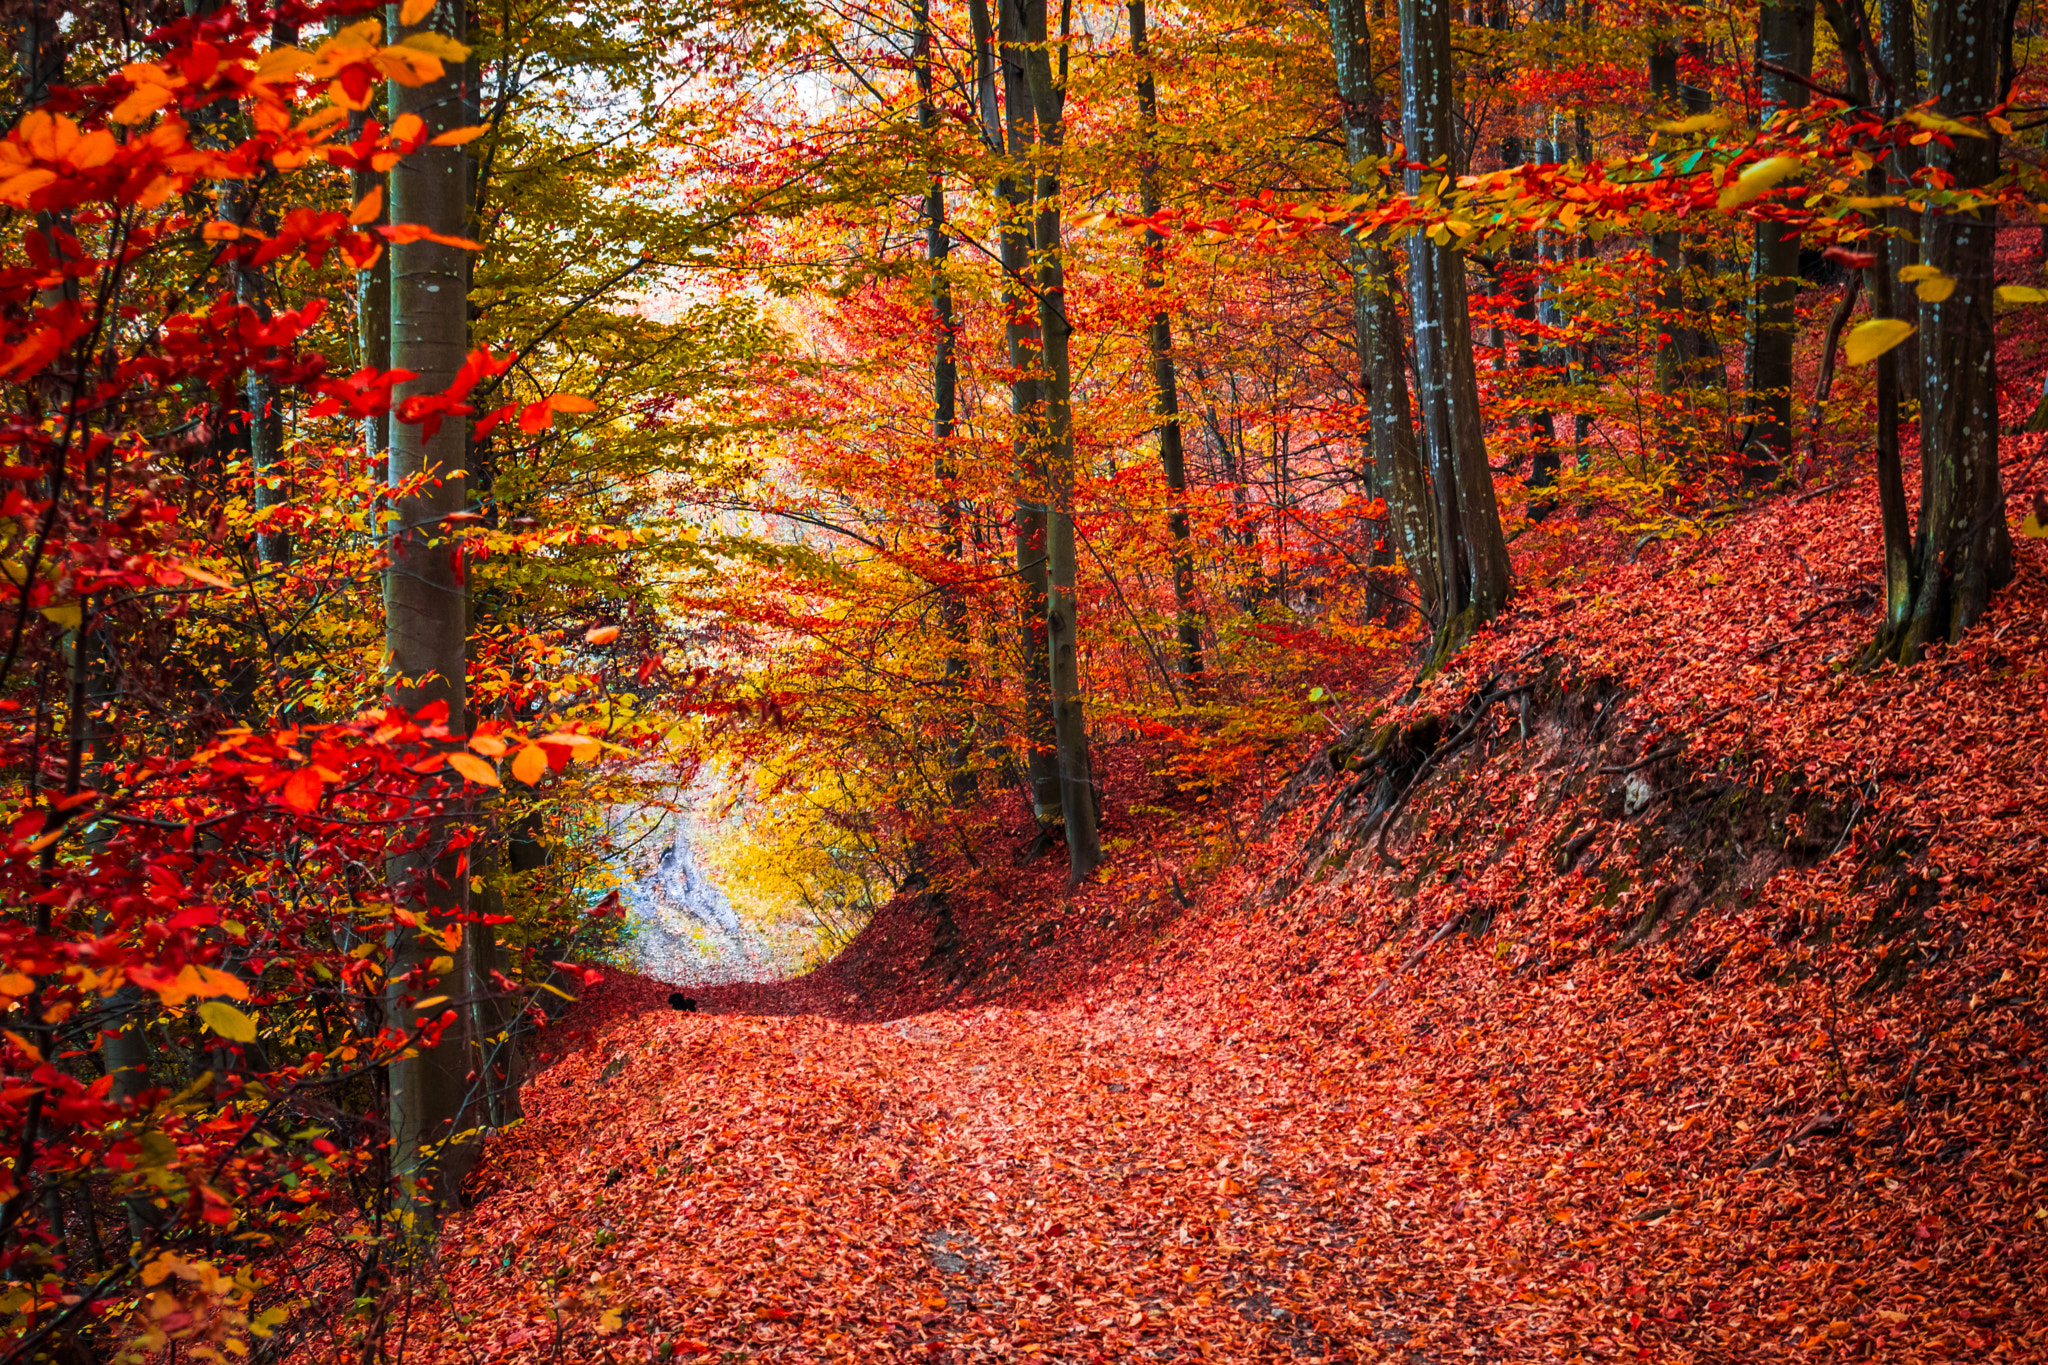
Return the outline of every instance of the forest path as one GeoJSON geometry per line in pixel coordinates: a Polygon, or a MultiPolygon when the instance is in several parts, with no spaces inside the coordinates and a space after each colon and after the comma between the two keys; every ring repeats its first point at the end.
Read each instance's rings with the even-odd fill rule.
{"type": "Polygon", "coordinates": [[[652,982],[611,981],[587,1007],[614,1014],[588,1048],[560,1059],[527,1089],[529,1123],[494,1146],[478,1183],[479,1204],[449,1227],[453,1303],[499,1305],[471,1329],[447,1321],[415,1327],[540,1360],[553,1356],[559,1310],[563,1360],[727,1359],[972,1359],[1115,1360],[1205,1348],[1217,1359],[1318,1358],[1362,1327],[1327,1316],[1354,1308],[1367,1251],[1336,1211],[1351,1204],[1343,1173],[1332,1161],[1353,1121],[1343,1101],[1322,1101],[1305,1054],[1234,1040],[1229,1030],[1155,1017],[1137,1005],[1049,1013],[992,1008],[879,1023],[671,1013],[617,997],[653,995],[652,982]]]}

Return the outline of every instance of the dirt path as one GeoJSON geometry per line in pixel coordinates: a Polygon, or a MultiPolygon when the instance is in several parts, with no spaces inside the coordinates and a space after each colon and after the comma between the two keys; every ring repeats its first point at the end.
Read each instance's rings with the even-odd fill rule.
{"type": "Polygon", "coordinates": [[[554,1354],[558,1298],[563,1360],[679,1358],[833,1359],[1039,1358],[1081,1361],[1207,1353],[1218,1359],[1325,1357],[1364,1327],[1350,1312],[1363,1262],[1357,1231],[1336,1217],[1349,1185],[1337,1163],[1303,1166],[1303,1146],[1341,1146],[1348,1105],[1319,1100],[1313,1075],[1297,1058],[1256,1048],[1222,1030],[1159,1022],[1133,1010],[1046,1014],[994,1009],[878,1024],[623,1012],[590,1050],[560,1060],[529,1089],[530,1126],[495,1149],[479,1186],[480,1205],[450,1228],[454,1299],[495,1305],[473,1333],[446,1321],[438,1329],[471,1339],[483,1360],[506,1348],[530,1360],[554,1354]]]}

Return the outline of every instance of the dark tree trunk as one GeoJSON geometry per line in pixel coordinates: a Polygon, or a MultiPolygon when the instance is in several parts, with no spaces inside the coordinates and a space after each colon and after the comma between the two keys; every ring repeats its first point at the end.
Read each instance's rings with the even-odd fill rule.
{"type": "MultiPolygon", "coordinates": [[[[1945,300],[1920,302],[1922,385],[1922,487],[1917,531],[1909,550],[1905,598],[1888,601],[1886,625],[1874,647],[1874,656],[1910,664],[1930,642],[1955,641],[1983,616],[1993,593],[2013,576],[2013,561],[1998,459],[1996,337],[1993,314],[1995,210],[1930,211],[1925,216],[1925,260],[1957,283],[1945,300]]],[[[1951,118],[1980,116],[1999,102],[2007,36],[2004,0],[1952,0],[1928,10],[1929,88],[1937,93],[1936,110],[1951,118]]],[[[1928,161],[1959,189],[1983,186],[1997,177],[1999,157],[1998,137],[1987,128],[1983,137],[1954,136],[1950,148],[1930,142],[1928,161]]],[[[1906,549],[1887,536],[1888,559],[1906,549]]]]}
{"type": "MultiPolygon", "coordinates": [[[[1417,601],[1433,608],[1439,589],[1428,485],[1416,441],[1399,304],[1401,284],[1398,264],[1382,239],[1353,235],[1350,253],[1354,334],[1370,426],[1369,490],[1386,503],[1392,537],[1415,583],[1417,601]]],[[[1373,70],[1370,33],[1363,0],[1330,0],[1329,13],[1339,99],[1343,110],[1351,191],[1359,194],[1369,187],[1357,169],[1364,160],[1387,154],[1381,98],[1373,70]]]]}
{"type": "MultiPolygon", "coordinates": [[[[996,193],[1001,203],[1001,293],[1010,381],[1016,499],[1013,525],[1018,591],[1018,658],[1023,683],[1025,764],[1035,822],[1043,832],[1060,823],[1061,809],[1046,630],[1046,478],[1041,415],[1040,338],[1031,277],[1033,186],[1032,153],[1036,142],[1034,113],[1025,62],[1026,29],[1016,4],[999,5],[994,40],[1002,90],[1002,117],[998,117],[992,88],[981,97],[984,141],[1005,154],[996,193]]],[[[989,27],[985,10],[976,22],[979,29],[989,27]]]]}
{"type": "Polygon", "coordinates": [[[1068,39],[1066,6],[1057,40],[1049,41],[1043,0],[1033,0],[1024,8],[1028,45],[1024,62],[1037,123],[1038,173],[1036,182],[1034,248],[1043,385],[1041,405],[1047,493],[1045,548],[1047,595],[1046,627],[1061,811],[1073,882],[1084,880],[1100,862],[1099,831],[1079,669],[1079,625],[1074,507],[1077,468],[1072,426],[1070,345],[1073,328],[1066,301],[1061,205],[1068,39]]]}
{"type": "MultiPolygon", "coordinates": [[[[948,262],[951,247],[937,145],[939,117],[933,96],[934,34],[929,0],[914,0],[915,54],[919,124],[930,165],[924,208],[933,336],[933,412],[931,429],[935,452],[935,480],[939,487],[941,555],[964,580],[964,510],[958,491],[959,474],[950,450],[957,423],[957,360],[956,327],[948,262]]],[[[970,723],[965,702],[968,667],[968,610],[962,581],[940,584],[941,627],[947,641],[941,682],[951,710],[949,721],[953,734],[946,751],[947,789],[955,805],[969,800],[976,784],[969,752],[970,723]]]]}
{"type": "MultiPolygon", "coordinates": [[[[1419,401],[1435,519],[1439,588],[1430,664],[1439,662],[1504,607],[1510,591],[1510,567],[1484,443],[1473,356],[1463,253],[1450,238],[1440,243],[1419,232],[1408,239],[1409,283],[1419,401]]],[[[1448,0],[1403,0],[1401,7],[1405,134],[1412,162],[1448,168],[1454,163],[1453,91],[1456,83],[1448,0]]],[[[1423,172],[1412,168],[1407,174],[1410,194],[1421,191],[1423,172]]]]}
{"type": "MultiPolygon", "coordinates": [[[[1685,233],[1674,223],[1652,235],[1652,250],[1660,265],[1659,303],[1664,328],[1657,351],[1657,373],[1660,392],[1672,396],[1687,395],[1700,388],[1719,388],[1724,380],[1721,355],[1700,296],[1712,270],[1711,253],[1701,249],[1695,236],[1685,233]]],[[[1652,48],[1650,62],[1652,92],[1661,115],[1681,118],[1709,111],[1712,99],[1705,88],[1680,83],[1681,56],[1698,56],[1701,44],[1660,39],[1652,48]]],[[[1679,412],[1667,428],[1667,444],[1679,454],[1697,454],[1702,445],[1697,413],[1679,412]]]]}
{"type": "MultiPolygon", "coordinates": [[[[1792,449],[1794,359],[1800,235],[1798,228],[1762,220],[1755,226],[1751,265],[1751,297],[1746,342],[1745,427],[1740,459],[1746,482],[1769,482],[1785,467],[1792,449]]],[[[1814,0],[1766,1],[1760,13],[1756,52],[1756,70],[1763,117],[1808,104],[1809,90],[1798,78],[1812,73],[1814,0]]]]}
{"type": "MultiPolygon", "coordinates": [[[[1158,420],[1161,466],[1168,493],[1168,526],[1178,649],[1178,670],[1186,685],[1197,686],[1203,671],[1201,630],[1195,603],[1194,557],[1188,512],[1185,458],[1170,314],[1162,304],[1152,311],[1148,325],[1154,413],[1158,420]]],[[[1141,145],[1140,186],[1141,212],[1149,218],[1160,210],[1156,82],[1149,64],[1145,0],[1128,0],[1132,53],[1139,65],[1137,96],[1141,145]]],[[[1149,225],[1144,234],[1144,284],[1149,291],[1164,290],[1164,236],[1149,225]]]]}

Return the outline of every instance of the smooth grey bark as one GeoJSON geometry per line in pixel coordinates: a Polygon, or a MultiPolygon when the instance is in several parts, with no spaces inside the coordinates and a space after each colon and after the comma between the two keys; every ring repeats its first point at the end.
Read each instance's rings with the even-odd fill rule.
{"type": "MultiPolygon", "coordinates": [[[[1745,425],[1739,456],[1745,481],[1766,483],[1782,470],[1792,450],[1794,352],[1800,240],[1799,228],[1759,219],[1754,229],[1750,274],[1751,293],[1745,351],[1745,425]]],[[[1782,110],[1802,108],[1809,102],[1808,88],[1799,78],[1812,74],[1815,0],[1785,0],[1762,5],[1754,56],[1763,120],[1782,110]]]]}
{"type": "MultiPolygon", "coordinates": [[[[1155,307],[1148,320],[1148,345],[1151,363],[1153,413],[1158,421],[1160,459],[1168,496],[1168,524],[1178,652],[1178,672],[1187,684],[1196,685],[1203,673],[1201,628],[1196,609],[1194,559],[1187,503],[1186,467],[1170,313],[1162,306],[1155,307]]],[[[1128,0],[1131,51],[1139,70],[1136,88],[1140,143],[1140,207],[1147,219],[1158,212],[1161,204],[1157,142],[1157,85],[1150,63],[1145,0],[1128,0]]],[[[1164,290],[1164,235],[1148,225],[1143,238],[1144,284],[1148,291],[1164,290]]]]}
{"type": "Polygon", "coordinates": [[[1013,551],[1017,580],[1018,660],[1022,679],[1025,768],[1034,821],[1042,833],[1061,823],[1060,794],[1046,634],[1046,482],[1041,431],[1039,331],[1031,281],[1032,149],[1035,144],[1035,120],[1025,63],[1025,29],[1019,5],[1000,4],[997,25],[991,25],[984,0],[969,0],[973,29],[989,56],[976,60],[980,75],[978,97],[984,143],[1003,158],[995,192],[1000,203],[1000,305],[1003,311],[1012,422],[1012,466],[1014,473],[1013,551]]]}
{"type": "MultiPolygon", "coordinates": [[[[1415,585],[1417,602],[1431,605],[1438,596],[1438,571],[1427,480],[1417,446],[1399,304],[1401,285],[1399,264],[1382,239],[1353,234],[1350,251],[1353,329],[1370,426],[1371,465],[1367,487],[1387,505],[1389,527],[1415,585]]],[[[1368,159],[1386,156],[1383,102],[1373,69],[1371,38],[1364,0],[1328,0],[1332,52],[1345,127],[1348,183],[1353,194],[1363,193],[1369,185],[1359,166],[1368,159]]]]}
{"type": "Polygon", "coordinates": [[[1047,598],[1046,629],[1061,808],[1072,882],[1084,880],[1100,862],[1099,829],[1079,672],[1077,568],[1073,501],[1076,475],[1071,406],[1070,319],[1066,304],[1061,218],[1061,171],[1064,152],[1068,9],[1063,5],[1058,41],[1049,43],[1043,0],[1034,0],[1025,9],[1026,36],[1025,67],[1037,128],[1034,246],[1042,369],[1041,409],[1047,494],[1046,534],[1047,598]],[[1055,73],[1052,47],[1061,55],[1055,73]]]}
{"type": "MultiPolygon", "coordinates": [[[[392,421],[388,430],[388,481],[394,486],[429,474],[420,490],[393,498],[384,580],[390,700],[412,712],[440,707],[450,736],[466,734],[466,646],[469,592],[458,580],[452,534],[444,518],[466,509],[466,424],[457,417],[428,437],[423,425],[392,421]]],[[[464,1111],[467,1053],[463,1029],[450,1027],[435,1046],[419,1046],[389,1066],[389,1117],[399,1214],[416,1240],[429,1239],[474,1154],[474,1142],[457,1140],[464,1111]]],[[[386,871],[395,904],[417,916],[419,927],[395,927],[387,940],[386,1021],[408,1032],[442,1010],[415,1011],[412,1000],[459,991],[456,971],[435,972],[431,963],[449,953],[433,936],[458,932],[468,893],[467,861],[450,849],[460,788],[438,777],[419,796],[429,811],[418,847],[392,857],[386,871]]],[[[390,365],[417,375],[393,390],[396,400],[445,392],[465,359],[468,342],[467,259],[458,248],[424,240],[390,246],[390,365]]],[[[462,148],[424,146],[389,171],[388,209],[393,222],[425,225],[442,235],[461,236],[469,231],[470,171],[462,148]]],[[[460,125],[465,109],[466,66],[452,63],[442,79],[416,87],[390,86],[391,117],[417,114],[431,136],[460,125]]],[[[396,36],[429,28],[461,40],[465,19],[460,3],[442,0],[421,26],[403,27],[396,4],[387,9],[387,29],[396,36]]]]}
{"type": "MultiPolygon", "coordinates": [[[[1409,288],[1419,406],[1434,509],[1439,587],[1429,666],[1439,663],[1504,606],[1511,590],[1511,571],[1484,442],[1473,357],[1463,252],[1453,243],[1438,245],[1421,232],[1408,237],[1409,288]]],[[[1454,164],[1453,94],[1456,77],[1448,0],[1401,0],[1404,130],[1411,162],[1441,176],[1454,164]]],[[[1414,168],[1406,173],[1409,194],[1422,193],[1425,172],[1414,168]]]]}
{"type": "MultiPolygon", "coordinates": [[[[1923,216],[1926,261],[1957,282],[1951,294],[1939,302],[1920,301],[1922,482],[1918,524],[1910,551],[1906,599],[1888,601],[1886,624],[1873,648],[1873,657],[1909,664],[1932,642],[1957,640],[1982,617],[1994,592],[2013,577],[2013,557],[2000,472],[1994,303],[1996,210],[1930,210],[1923,216]]],[[[2007,38],[2005,0],[1952,0],[1928,9],[1929,86],[1938,112],[1952,118],[1981,116],[2000,101],[2007,38]]],[[[1986,185],[1998,176],[1999,138],[1986,127],[1984,137],[1954,136],[1951,146],[1928,143],[1928,162],[1960,190],[1986,185]]]]}

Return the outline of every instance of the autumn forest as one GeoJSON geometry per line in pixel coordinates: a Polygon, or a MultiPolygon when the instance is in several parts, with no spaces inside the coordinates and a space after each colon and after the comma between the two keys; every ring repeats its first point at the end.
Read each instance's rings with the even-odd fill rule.
{"type": "Polygon", "coordinates": [[[0,0],[0,642],[0,1362],[857,1363],[2014,1361],[2048,1354],[2048,9],[2034,0],[699,0],[595,10],[508,0],[0,0]]]}

